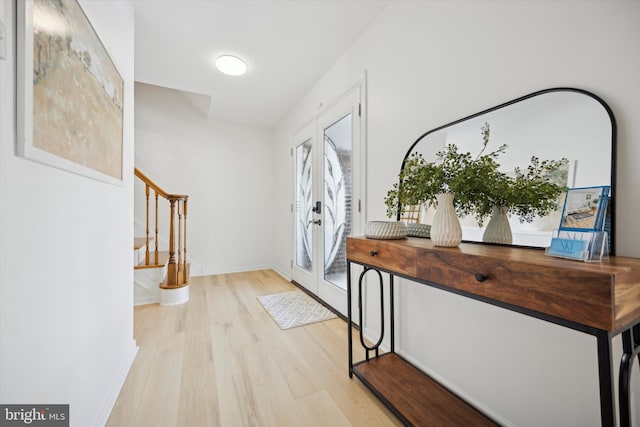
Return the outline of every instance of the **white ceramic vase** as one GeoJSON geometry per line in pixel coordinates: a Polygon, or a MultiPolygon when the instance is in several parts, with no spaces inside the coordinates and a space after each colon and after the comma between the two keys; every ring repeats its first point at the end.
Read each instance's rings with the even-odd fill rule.
{"type": "Polygon", "coordinates": [[[430,233],[432,242],[435,246],[448,247],[456,247],[462,242],[462,232],[460,223],[455,211],[453,203],[454,197],[454,193],[442,193],[436,195],[437,205],[430,233]]]}
{"type": "Polygon", "coordinates": [[[491,217],[483,235],[483,242],[489,243],[508,244],[512,244],[512,234],[510,225],[507,216],[508,208],[501,206],[493,206],[491,217]]]}

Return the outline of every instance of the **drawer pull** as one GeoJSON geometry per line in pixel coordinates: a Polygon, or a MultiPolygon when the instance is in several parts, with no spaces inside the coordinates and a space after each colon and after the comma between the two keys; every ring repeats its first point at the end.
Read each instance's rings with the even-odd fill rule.
{"type": "Polygon", "coordinates": [[[377,255],[377,251],[371,251],[370,254],[372,257],[377,255]]]}
{"type": "Polygon", "coordinates": [[[479,282],[483,282],[488,279],[488,276],[484,274],[480,273],[478,273],[475,275],[475,279],[479,282]]]}

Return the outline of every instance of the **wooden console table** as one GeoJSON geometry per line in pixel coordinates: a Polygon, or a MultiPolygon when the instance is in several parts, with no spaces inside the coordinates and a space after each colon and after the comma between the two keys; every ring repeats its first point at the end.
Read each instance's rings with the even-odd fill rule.
{"type": "Polygon", "coordinates": [[[626,427],[630,426],[630,376],[632,364],[637,357],[640,362],[640,259],[612,256],[609,263],[586,263],[549,257],[541,250],[467,243],[455,248],[434,247],[429,239],[375,240],[351,236],[347,239],[349,376],[355,375],[366,385],[407,425],[449,426],[497,425],[495,422],[403,359],[395,353],[394,276],[401,277],[530,316],[595,336],[597,343],[601,420],[603,426],[615,426],[615,401],[611,344],[611,338],[621,332],[623,347],[619,378],[620,425],[626,427]],[[378,349],[385,335],[383,319],[379,340],[373,345],[366,344],[360,328],[360,341],[366,352],[365,360],[354,363],[352,343],[352,288],[351,269],[353,262],[364,267],[358,282],[359,289],[360,325],[362,325],[362,297],[363,277],[373,271],[378,278],[381,298],[380,313],[384,320],[382,273],[389,274],[390,322],[390,352],[381,355],[378,349]]]}

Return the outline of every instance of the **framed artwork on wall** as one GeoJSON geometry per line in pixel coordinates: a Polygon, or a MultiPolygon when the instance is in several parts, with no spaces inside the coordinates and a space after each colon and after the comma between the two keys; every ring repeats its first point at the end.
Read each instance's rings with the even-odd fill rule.
{"type": "Polygon", "coordinates": [[[17,2],[18,12],[18,54],[17,63],[18,97],[17,126],[18,134],[16,151],[19,156],[78,174],[113,184],[122,184],[123,169],[123,106],[124,82],[106,49],[77,0],[22,0],[17,2]]]}

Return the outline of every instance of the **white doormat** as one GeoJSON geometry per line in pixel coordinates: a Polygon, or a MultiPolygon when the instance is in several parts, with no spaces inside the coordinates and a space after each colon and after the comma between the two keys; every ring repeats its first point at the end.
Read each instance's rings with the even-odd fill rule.
{"type": "Polygon", "coordinates": [[[302,291],[297,290],[295,291],[257,297],[265,309],[279,326],[284,330],[308,324],[336,318],[335,314],[302,291]]]}

